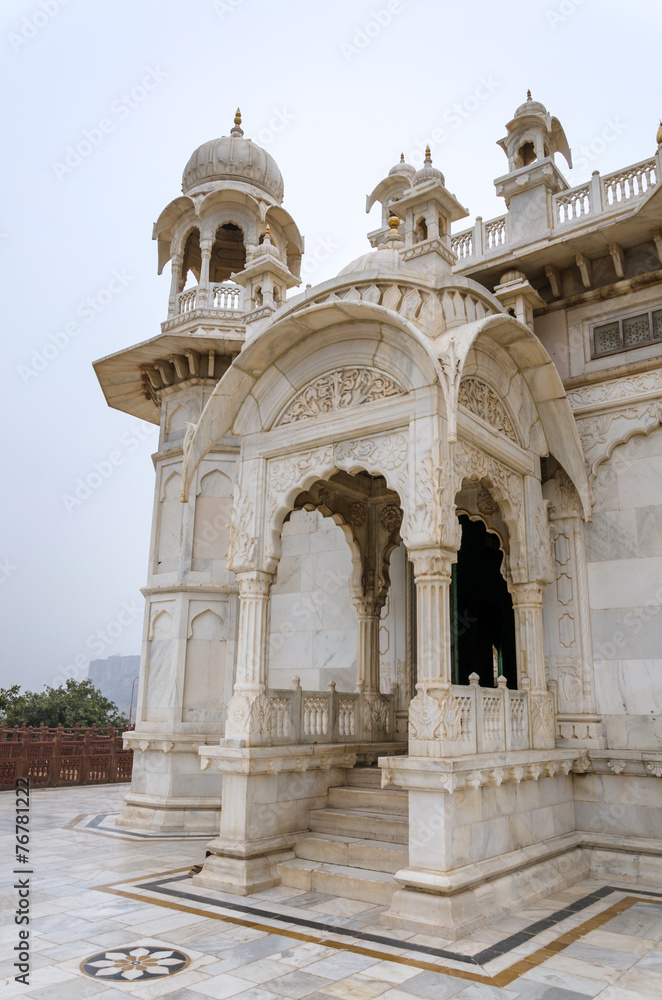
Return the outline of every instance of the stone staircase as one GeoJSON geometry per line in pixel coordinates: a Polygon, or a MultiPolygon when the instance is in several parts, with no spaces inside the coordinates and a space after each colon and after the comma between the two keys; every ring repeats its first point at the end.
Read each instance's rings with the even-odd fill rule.
{"type": "Polygon", "coordinates": [[[297,836],[294,859],[278,864],[277,869],[283,885],[307,891],[315,891],[387,906],[397,886],[392,874],[408,865],[408,793],[381,788],[381,770],[377,767],[356,767],[347,773],[346,785],[329,788],[327,808],[310,811],[310,830],[297,836]]]}

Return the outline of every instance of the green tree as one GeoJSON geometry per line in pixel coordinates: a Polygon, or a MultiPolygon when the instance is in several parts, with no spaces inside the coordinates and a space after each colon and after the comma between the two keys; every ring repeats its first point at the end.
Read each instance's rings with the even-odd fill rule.
{"type": "Polygon", "coordinates": [[[27,691],[22,695],[19,684],[0,691],[0,719],[9,726],[23,725],[38,726],[42,723],[50,728],[61,724],[66,728],[72,728],[77,722],[82,728],[95,724],[99,727],[113,726],[120,729],[128,727],[128,719],[120,713],[116,705],[102,694],[89,679],[78,681],[68,679],[65,685],[54,688],[47,686],[40,692],[27,691]]]}

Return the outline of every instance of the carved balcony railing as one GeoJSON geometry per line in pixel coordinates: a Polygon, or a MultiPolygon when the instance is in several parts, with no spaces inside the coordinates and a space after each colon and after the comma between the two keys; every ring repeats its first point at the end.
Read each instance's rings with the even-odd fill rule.
{"type": "Polygon", "coordinates": [[[603,207],[614,206],[624,201],[642,197],[654,186],[659,182],[657,159],[654,157],[603,177],[603,207]]]}
{"type": "Polygon", "coordinates": [[[591,189],[591,184],[585,184],[560,193],[553,197],[555,223],[560,225],[570,222],[591,213],[591,201],[590,197],[591,189]]]}
{"type": "MultiPolygon", "coordinates": [[[[551,230],[583,225],[588,216],[607,215],[621,210],[625,204],[645,197],[661,180],[660,153],[658,155],[603,176],[596,171],[588,182],[553,195],[550,225],[551,230]]],[[[477,259],[492,255],[503,249],[508,243],[507,215],[487,222],[478,217],[473,227],[451,235],[451,246],[459,259],[458,263],[460,267],[471,259],[477,259]]]]}
{"type": "MultiPolygon", "coordinates": [[[[367,738],[364,724],[369,697],[360,692],[337,692],[334,682],[330,682],[327,690],[303,691],[296,677],[292,689],[269,689],[267,693],[270,709],[271,743],[298,744],[360,742],[367,738]]],[[[383,738],[392,737],[395,727],[393,695],[380,695],[379,700],[383,707],[384,728],[383,738]]]]}
{"type": "Polygon", "coordinates": [[[644,197],[659,181],[659,166],[657,157],[653,157],[602,177],[595,171],[590,182],[559,193],[553,196],[553,216],[554,226],[565,226],[583,221],[585,217],[612,212],[622,207],[623,203],[644,197]]]}
{"type": "Polygon", "coordinates": [[[243,288],[231,282],[211,283],[208,288],[201,286],[195,286],[180,293],[177,298],[177,315],[183,316],[197,308],[215,309],[225,312],[241,312],[243,308],[243,288]]]}
{"type": "Polygon", "coordinates": [[[466,754],[528,749],[530,745],[528,696],[526,691],[508,689],[506,678],[500,677],[495,688],[483,688],[478,685],[478,675],[472,673],[469,685],[453,685],[452,693],[459,702],[460,717],[459,738],[462,753],[466,754]]]}
{"type": "Polygon", "coordinates": [[[485,222],[479,216],[473,228],[459,232],[451,237],[451,249],[457,254],[460,263],[465,259],[493,254],[504,247],[508,241],[507,236],[507,218],[505,215],[485,222]]]}

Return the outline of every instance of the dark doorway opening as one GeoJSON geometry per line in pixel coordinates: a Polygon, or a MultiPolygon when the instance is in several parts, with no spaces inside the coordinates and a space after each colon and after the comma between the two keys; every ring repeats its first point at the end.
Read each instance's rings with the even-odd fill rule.
{"type": "Polygon", "coordinates": [[[452,667],[454,683],[468,684],[470,673],[478,673],[482,687],[495,687],[498,676],[505,676],[511,689],[517,688],[517,673],[514,616],[512,601],[505,581],[500,571],[502,558],[497,536],[488,532],[482,521],[473,521],[465,515],[461,515],[462,540],[457,562],[454,566],[451,587],[452,667]]]}

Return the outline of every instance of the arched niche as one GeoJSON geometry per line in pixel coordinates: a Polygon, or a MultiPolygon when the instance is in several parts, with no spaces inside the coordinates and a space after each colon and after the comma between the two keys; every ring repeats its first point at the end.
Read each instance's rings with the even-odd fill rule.
{"type": "Polygon", "coordinates": [[[200,242],[200,231],[197,226],[193,226],[186,232],[182,241],[182,266],[179,287],[180,292],[187,284],[190,271],[195,279],[195,283],[199,283],[202,261],[200,242]]]}
{"type": "Polygon", "coordinates": [[[225,563],[230,534],[232,510],[233,483],[229,476],[217,469],[212,469],[201,476],[195,506],[192,558],[192,569],[197,572],[210,568],[215,560],[225,563]]]}
{"type": "Polygon", "coordinates": [[[181,721],[204,726],[216,725],[220,731],[225,706],[223,702],[225,683],[226,655],[226,625],[222,617],[211,608],[199,609],[199,602],[192,602],[189,614],[190,618],[187,636],[184,684],[181,721]]]}
{"type": "Polygon", "coordinates": [[[216,227],[211,253],[209,276],[211,283],[223,282],[231,278],[231,274],[241,272],[246,264],[246,244],[243,229],[233,221],[225,221],[216,227]]]}
{"type": "Polygon", "coordinates": [[[169,473],[165,470],[159,498],[158,535],[155,572],[163,573],[176,571],[179,560],[181,544],[181,531],[183,515],[183,507],[180,500],[181,486],[181,476],[177,470],[169,473]]]}
{"type": "Polygon", "coordinates": [[[167,722],[168,712],[172,687],[172,666],[174,635],[174,622],[171,613],[163,608],[156,608],[150,623],[143,698],[144,710],[144,721],[149,722],[167,722]]]}

